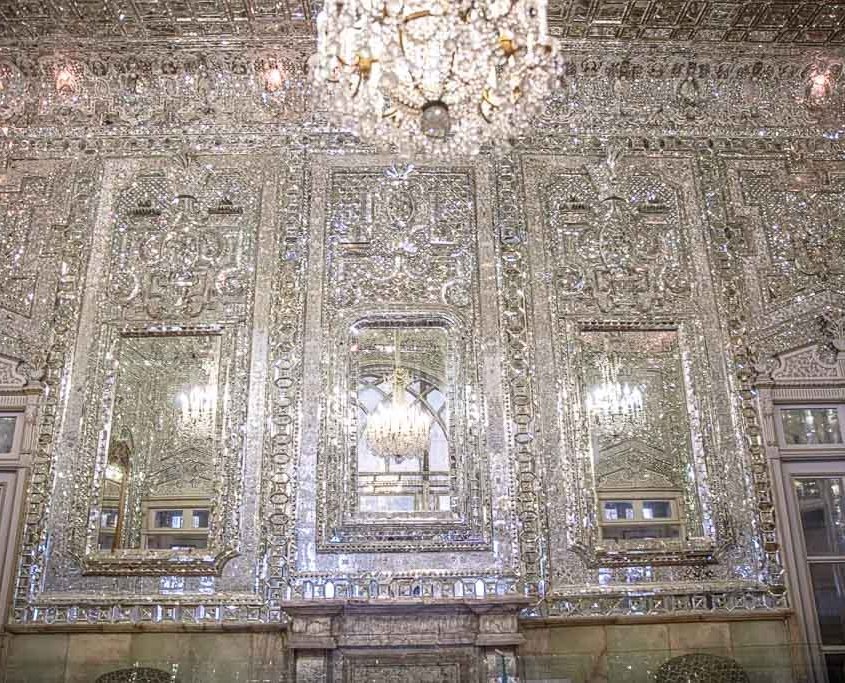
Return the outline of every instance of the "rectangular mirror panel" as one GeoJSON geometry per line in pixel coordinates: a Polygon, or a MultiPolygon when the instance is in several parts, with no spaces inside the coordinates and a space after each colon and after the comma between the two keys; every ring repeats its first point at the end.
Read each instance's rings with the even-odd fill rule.
{"type": "Polygon", "coordinates": [[[350,336],[350,385],[355,387],[354,419],[356,428],[352,433],[355,440],[350,446],[354,452],[356,492],[354,515],[360,520],[409,518],[428,519],[451,517],[450,410],[450,380],[447,376],[448,333],[444,327],[432,324],[395,321],[355,325],[350,336]]]}
{"type": "Polygon", "coordinates": [[[689,535],[700,536],[699,505],[693,473],[693,458],[684,374],[677,329],[633,330],[584,329],[580,335],[583,353],[584,412],[586,416],[596,490],[600,504],[600,535],[603,546],[624,546],[630,542],[640,545],[644,541],[680,540],[689,535]]]}
{"type": "Polygon", "coordinates": [[[115,371],[115,396],[111,417],[111,432],[101,488],[97,550],[109,552],[121,549],[176,550],[190,551],[208,548],[209,519],[214,507],[214,478],[220,435],[218,412],[218,370],[220,358],[220,336],[215,334],[120,336],[116,342],[113,360],[115,371]]]}

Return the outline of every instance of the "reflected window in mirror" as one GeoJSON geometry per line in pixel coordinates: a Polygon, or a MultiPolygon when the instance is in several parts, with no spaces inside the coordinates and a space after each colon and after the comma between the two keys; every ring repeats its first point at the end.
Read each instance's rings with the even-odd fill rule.
{"type": "Polygon", "coordinates": [[[677,328],[661,329],[586,329],[581,331],[583,399],[598,504],[599,536],[603,545],[618,545],[685,541],[687,534],[697,536],[702,533],[683,362],[677,328]]]}
{"type": "Polygon", "coordinates": [[[362,520],[385,518],[438,518],[451,516],[450,400],[448,387],[448,330],[434,321],[398,321],[360,322],[350,336],[350,364],[354,386],[354,411],[355,515],[362,520]]]}
{"type": "Polygon", "coordinates": [[[683,537],[681,514],[682,505],[679,491],[661,491],[649,492],[650,499],[633,498],[639,492],[625,491],[614,491],[599,494],[603,496],[614,496],[610,498],[600,498],[601,519],[600,528],[602,540],[609,541],[679,539],[683,537]]]}
{"type": "Polygon", "coordinates": [[[0,412],[0,454],[4,455],[11,454],[17,451],[19,444],[23,413],[9,412],[0,412]]]}
{"type": "Polygon", "coordinates": [[[843,443],[842,425],[845,424],[845,405],[814,406],[779,406],[778,410],[780,418],[778,428],[781,445],[787,448],[826,447],[841,447],[843,443]]]}
{"type": "Polygon", "coordinates": [[[113,355],[115,386],[108,451],[102,474],[97,544],[100,551],[130,549],[194,551],[208,548],[210,517],[214,516],[213,484],[220,439],[218,396],[218,380],[220,356],[220,337],[217,333],[165,334],[122,335],[118,338],[113,355]]]}

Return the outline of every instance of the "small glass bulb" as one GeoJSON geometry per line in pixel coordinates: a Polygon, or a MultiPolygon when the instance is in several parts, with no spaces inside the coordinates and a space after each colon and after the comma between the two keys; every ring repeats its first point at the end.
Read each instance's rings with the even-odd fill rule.
{"type": "Polygon", "coordinates": [[[265,72],[265,88],[267,92],[276,92],[281,89],[284,82],[283,74],[278,67],[272,67],[265,72]]]}
{"type": "Polygon", "coordinates": [[[420,119],[421,128],[423,133],[430,138],[439,139],[443,139],[447,137],[450,131],[451,125],[451,119],[448,107],[443,102],[437,101],[430,101],[423,107],[420,119]]]}
{"type": "Polygon", "coordinates": [[[56,79],[56,88],[59,93],[64,94],[71,94],[75,92],[76,88],[76,80],[71,70],[64,66],[58,73],[56,79]]]}

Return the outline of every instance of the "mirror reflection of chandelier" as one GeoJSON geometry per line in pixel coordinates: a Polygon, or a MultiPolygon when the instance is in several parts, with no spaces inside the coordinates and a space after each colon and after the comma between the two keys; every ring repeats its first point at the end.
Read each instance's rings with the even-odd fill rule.
{"type": "Polygon", "coordinates": [[[394,342],[394,367],[390,377],[391,393],[389,402],[383,400],[367,419],[364,435],[370,448],[376,456],[400,462],[412,458],[422,458],[429,446],[431,425],[431,420],[417,404],[409,404],[406,389],[409,383],[409,372],[399,366],[399,341],[397,336],[394,342]]]}
{"type": "Polygon", "coordinates": [[[541,110],[543,100],[550,88],[554,49],[547,33],[546,0],[328,0],[317,19],[318,41],[314,78],[328,97],[328,104],[340,124],[371,143],[396,145],[401,152],[440,155],[477,153],[481,144],[488,141],[505,142],[541,110]]]}
{"type": "Polygon", "coordinates": [[[207,421],[211,418],[216,400],[216,391],[214,387],[207,385],[192,385],[185,388],[176,395],[175,401],[180,420],[186,424],[196,424],[207,421]]]}
{"type": "Polygon", "coordinates": [[[643,418],[644,402],[644,396],[642,386],[634,381],[623,379],[621,368],[621,362],[617,354],[611,353],[602,358],[600,368],[601,380],[588,388],[586,399],[586,406],[588,414],[598,423],[605,422],[619,422],[631,424],[637,423],[643,418]]]}

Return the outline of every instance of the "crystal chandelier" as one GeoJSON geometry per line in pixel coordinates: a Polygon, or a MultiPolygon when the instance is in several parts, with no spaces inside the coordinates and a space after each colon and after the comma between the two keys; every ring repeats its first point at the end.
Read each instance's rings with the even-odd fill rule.
{"type": "Polygon", "coordinates": [[[554,51],[547,33],[546,0],[328,0],[318,17],[318,47],[314,76],[338,122],[360,137],[380,145],[393,144],[402,152],[437,156],[475,154],[483,142],[505,143],[540,110],[550,88],[554,51]]]}
{"type": "Polygon", "coordinates": [[[613,354],[603,358],[601,365],[601,381],[591,386],[587,392],[586,401],[587,412],[596,423],[610,422],[617,423],[636,424],[643,418],[644,400],[642,386],[636,383],[623,380],[621,376],[621,364],[617,355],[613,354]]]}
{"type": "Polygon", "coordinates": [[[394,343],[395,362],[390,381],[392,389],[389,403],[382,401],[373,414],[368,417],[365,430],[365,437],[373,453],[385,459],[392,458],[398,463],[411,458],[422,458],[429,445],[431,421],[418,405],[409,405],[406,390],[409,380],[408,371],[399,367],[399,346],[398,341],[394,343]]]}

